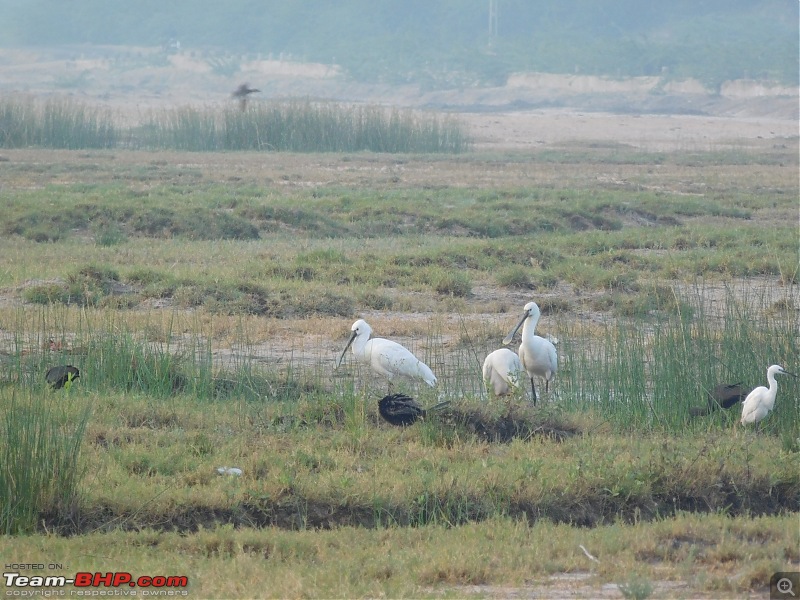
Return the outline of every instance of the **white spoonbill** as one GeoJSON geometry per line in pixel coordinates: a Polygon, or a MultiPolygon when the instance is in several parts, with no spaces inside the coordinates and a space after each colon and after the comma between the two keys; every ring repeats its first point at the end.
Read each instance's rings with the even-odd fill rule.
{"type": "Polygon", "coordinates": [[[777,383],[775,377],[778,374],[784,374],[796,377],[793,373],[790,373],[778,365],[772,365],[767,370],[767,377],[769,384],[769,388],[762,386],[756,387],[748,394],[743,403],[742,410],[741,424],[744,425],[748,423],[757,423],[764,419],[773,408],[777,392],[777,383]]]}
{"type": "Polygon", "coordinates": [[[352,334],[337,363],[337,369],[340,365],[348,349],[352,346],[352,352],[355,359],[369,366],[372,371],[387,378],[391,388],[392,380],[396,377],[403,377],[413,380],[421,380],[432,387],[436,384],[437,379],[429,367],[413,355],[408,349],[396,342],[381,338],[369,339],[373,329],[362,319],[358,319],[351,327],[352,334]]]}
{"type": "Polygon", "coordinates": [[[492,352],[486,356],[482,367],[483,379],[488,389],[491,386],[496,396],[501,396],[510,394],[519,387],[520,375],[523,369],[519,356],[514,352],[506,348],[502,348],[492,352]]]}
{"type": "Polygon", "coordinates": [[[549,382],[555,375],[557,371],[557,354],[556,349],[552,342],[535,334],[535,329],[540,317],[540,310],[536,302],[530,302],[525,305],[522,317],[518,323],[503,340],[503,344],[509,344],[518,330],[522,326],[522,339],[519,348],[519,358],[524,369],[530,377],[534,406],[537,400],[533,377],[537,375],[545,379],[546,391],[549,391],[549,382]]]}

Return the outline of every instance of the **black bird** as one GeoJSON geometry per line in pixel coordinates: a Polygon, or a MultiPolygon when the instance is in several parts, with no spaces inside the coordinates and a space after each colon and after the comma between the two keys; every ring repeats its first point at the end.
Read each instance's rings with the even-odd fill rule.
{"type": "Polygon", "coordinates": [[[429,411],[433,411],[440,410],[450,404],[450,401],[444,401],[426,409],[421,406],[412,398],[400,393],[384,396],[379,402],[378,405],[380,416],[389,423],[396,426],[407,426],[412,424],[420,418],[424,418],[429,411]]]}
{"type": "Polygon", "coordinates": [[[60,365],[49,369],[46,374],[46,381],[55,389],[61,389],[69,381],[77,379],[80,375],[79,369],[71,365],[60,365]]]}
{"type": "Polygon", "coordinates": [[[255,93],[262,91],[258,89],[250,88],[247,83],[243,83],[232,93],[232,97],[239,99],[240,105],[241,110],[244,111],[246,107],[248,94],[255,93]]]}
{"type": "Polygon", "coordinates": [[[718,385],[708,394],[706,407],[693,407],[689,409],[690,415],[695,417],[707,415],[720,408],[725,409],[729,409],[745,399],[752,389],[743,387],[741,382],[733,384],[722,384],[718,385]]]}

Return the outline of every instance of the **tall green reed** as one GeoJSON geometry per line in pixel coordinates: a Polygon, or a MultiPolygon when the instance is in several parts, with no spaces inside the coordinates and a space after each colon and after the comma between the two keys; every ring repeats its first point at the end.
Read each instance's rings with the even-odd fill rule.
{"type": "Polygon", "coordinates": [[[23,307],[17,310],[14,325],[13,351],[6,357],[9,379],[18,383],[21,387],[35,389],[43,380],[47,369],[58,364],[72,364],[81,370],[80,388],[105,393],[112,391],[141,393],[155,401],[167,399],[180,394],[190,396],[202,403],[214,402],[234,404],[243,416],[248,416],[248,405],[279,402],[291,404],[304,397],[329,393],[332,388],[329,361],[321,354],[311,359],[295,360],[292,349],[280,348],[284,357],[274,358],[275,351],[266,343],[251,339],[245,327],[240,327],[230,351],[214,352],[214,320],[186,322],[185,315],[180,316],[181,330],[177,331],[177,312],[166,316],[155,311],[151,321],[139,319],[137,325],[130,324],[122,314],[108,310],[84,308],[79,309],[58,305],[45,305],[33,308],[23,307]]]}
{"type": "Polygon", "coordinates": [[[469,150],[470,142],[461,123],[452,117],[374,106],[349,105],[301,100],[254,103],[245,111],[226,107],[201,107],[185,106],[150,113],[146,120],[133,128],[122,127],[109,110],[82,104],[68,98],[55,98],[42,102],[26,96],[0,96],[0,147],[11,148],[35,146],[50,148],[115,148],[120,147],[198,151],[225,151],[238,150],[316,152],[459,153],[469,150]]]}
{"type": "Polygon", "coordinates": [[[152,148],[175,148],[194,151],[251,150],[305,152],[342,152],[365,151],[396,153],[460,153],[469,149],[469,141],[460,123],[454,119],[428,114],[386,109],[375,106],[349,106],[305,100],[251,104],[248,109],[183,107],[151,114],[148,123],[140,129],[135,137],[141,146],[152,148]]]}
{"type": "MultiPolygon", "coordinates": [[[[556,383],[558,401],[571,408],[597,412],[616,425],[631,430],[656,428],[675,432],[705,420],[689,420],[689,407],[705,405],[708,393],[718,384],[742,382],[746,386],[766,385],[766,368],[772,364],[781,364],[790,370],[795,369],[798,353],[798,317],[796,309],[776,310],[776,306],[798,306],[797,290],[791,285],[782,290],[783,298],[746,289],[711,290],[699,285],[682,294],[675,294],[675,308],[631,319],[620,319],[600,325],[561,322],[564,342],[559,347],[559,372],[556,383]]],[[[800,412],[797,381],[787,378],[780,382],[775,408],[768,420],[767,429],[780,435],[797,435],[800,412]]],[[[720,413],[708,418],[731,420],[741,412],[737,405],[728,414],[720,413]]]]}
{"type": "Polygon", "coordinates": [[[0,532],[6,535],[34,532],[41,516],[45,514],[58,520],[68,519],[75,511],[80,500],[78,486],[83,474],[79,458],[85,430],[91,415],[91,405],[87,403],[83,408],[73,409],[70,402],[63,397],[71,394],[69,386],[56,392],[46,391],[41,383],[36,391],[31,391],[23,398],[15,393],[0,395],[3,408],[2,436],[3,442],[0,447],[0,532]]]}
{"type": "Polygon", "coordinates": [[[109,110],[82,104],[67,98],[54,98],[41,103],[29,97],[19,96],[0,97],[0,148],[16,148],[34,146],[42,147],[75,149],[80,148],[114,148],[120,143],[120,130],[109,110]]]}

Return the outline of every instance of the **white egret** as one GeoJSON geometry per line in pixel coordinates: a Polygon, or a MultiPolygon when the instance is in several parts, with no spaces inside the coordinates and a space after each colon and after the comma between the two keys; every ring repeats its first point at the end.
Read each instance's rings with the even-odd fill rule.
{"type": "Polygon", "coordinates": [[[524,370],[519,357],[516,353],[509,349],[505,348],[501,348],[492,352],[486,356],[482,367],[483,379],[488,389],[491,388],[496,396],[501,396],[510,394],[515,389],[519,387],[520,373],[524,370]]]}
{"type": "Polygon", "coordinates": [[[412,380],[421,380],[431,387],[435,386],[437,379],[429,367],[417,358],[407,349],[399,343],[381,338],[369,339],[373,329],[362,319],[358,319],[351,327],[352,334],[337,363],[338,369],[348,349],[352,346],[352,352],[355,359],[369,366],[373,372],[388,379],[390,388],[394,377],[402,377],[412,380]]]}
{"type": "Polygon", "coordinates": [[[535,329],[540,317],[540,310],[536,302],[530,302],[525,305],[522,317],[518,323],[503,340],[503,344],[509,344],[518,330],[522,326],[522,339],[519,348],[519,358],[524,369],[530,377],[534,406],[537,400],[533,377],[537,375],[545,379],[546,391],[549,391],[549,382],[555,375],[557,371],[557,354],[556,349],[552,342],[535,334],[535,329]]]}
{"type": "Polygon", "coordinates": [[[741,424],[744,425],[748,423],[758,423],[766,417],[769,412],[773,409],[777,391],[777,383],[775,377],[778,374],[784,374],[796,377],[793,373],[790,373],[778,365],[772,365],[767,370],[767,377],[769,384],[769,388],[762,386],[756,387],[748,394],[743,403],[742,410],[741,424]]]}

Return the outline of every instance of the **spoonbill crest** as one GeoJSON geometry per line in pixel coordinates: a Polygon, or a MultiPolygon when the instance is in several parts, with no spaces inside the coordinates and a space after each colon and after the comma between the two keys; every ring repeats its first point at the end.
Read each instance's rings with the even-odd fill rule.
{"type": "Polygon", "coordinates": [[[535,334],[535,329],[540,317],[540,310],[536,302],[530,302],[525,305],[521,319],[517,324],[503,340],[503,344],[509,344],[518,330],[522,326],[522,339],[519,348],[519,358],[523,367],[530,379],[534,406],[537,399],[533,376],[538,376],[545,379],[546,391],[549,391],[549,382],[555,375],[557,371],[557,354],[556,349],[552,342],[535,334]]]}
{"type": "Polygon", "coordinates": [[[796,375],[787,371],[778,365],[772,365],[767,370],[767,377],[769,384],[769,388],[762,386],[756,387],[748,394],[743,403],[742,410],[741,424],[753,423],[757,423],[764,419],[774,406],[777,390],[777,383],[775,377],[778,373],[796,377],[796,375]]]}
{"type": "Polygon", "coordinates": [[[373,372],[386,378],[389,382],[390,388],[394,377],[403,377],[411,380],[424,381],[427,385],[434,387],[437,380],[430,368],[399,343],[381,338],[369,339],[373,329],[362,319],[358,319],[351,327],[352,334],[337,363],[338,369],[348,349],[352,347],[352,352],[355,359],[369,366],[373,372]]]}
{"type": "Polygon", "coordinates": [[[482,367],[483,379],[488,389],[491,388],[496,396],[501,396],[510,394],[519,387],[520,378],[520,374],[523,370],[522,364],[518,355],[509,349],[505,348],[501,348],[492,352],[486,356],[482,367]]]}
{"type": "Polygon", "coordinates": [[[405,426],[413,424],[420,418],[425,418],[428,412],[440,410],[449,405],[451,401],[444,401],[437,404],[426,410],[412,398],[406,395],[400,393],[388,395],[381,399],[378,404],[379,413],[384,420],[393,425],[398,426],[405,426]]]}

